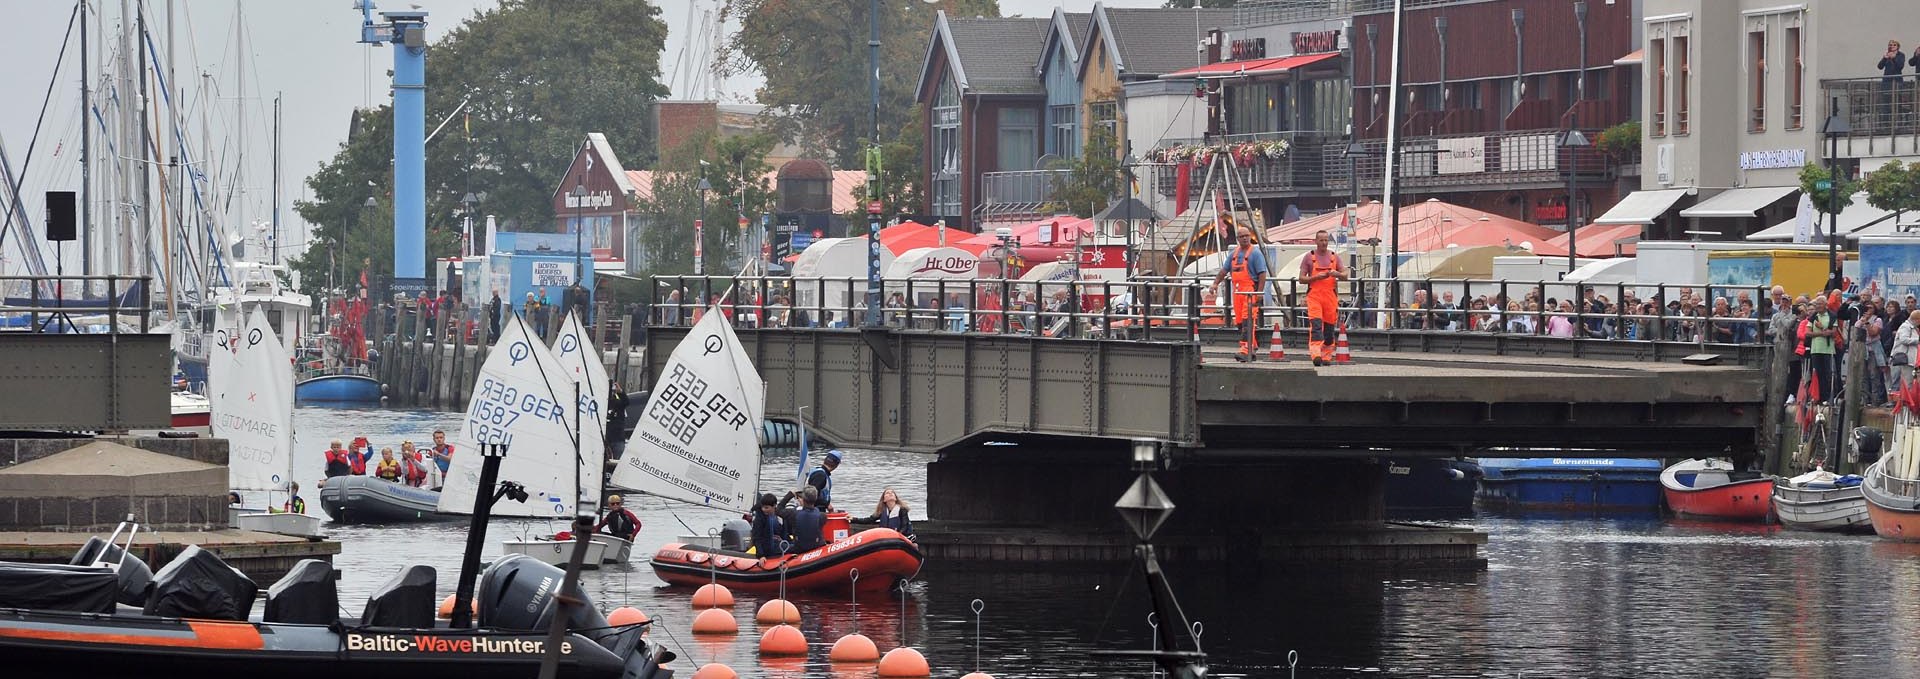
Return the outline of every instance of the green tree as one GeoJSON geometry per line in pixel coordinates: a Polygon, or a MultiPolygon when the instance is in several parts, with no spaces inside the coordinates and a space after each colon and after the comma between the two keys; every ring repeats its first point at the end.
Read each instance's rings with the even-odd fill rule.
{"type": "Polygon", "coordinates": [[[1113,202],[1125,189],[1124,169],[1117,155],[1117,143],[1113,134],[1104,128],[1097,127],[1089,132],[1083,154],[1075,160],[1064,176],[1056,180],[1050,200],[1050,209],[1068,212],[1081,217],[1090,217],[1113,202]]]}
{"type": "Polygon", "coordinates": [[[711,188],[705,197],[704,226],[700,235],[707,275],[731,275],[739,268],[742,243],[752,243],[752,236],[738,228],[740,218],[748,220],[748,230],[758,230],[760,213],[771,210],[775,193],[766,178],[770,169],[764,159],[778,141],[770,132],[698,140],[687,147],[696,151],[664,157],[654,176],[652,198],[642,202],[639,211],[646,215],[646,226],[640,231],[639,242],[648,263],[645,274],[689,274],[693,272],[694,221],[702,216],[702,200],[697,187],[704,176],[711,188]]]}
{"type": "Polygon", "coordinates": [[[1878,169],[1863,176],[1859,188],[1865,192],[1867,204],[1879,209],[1894,212],[1896,224],[1905,212],[1920,211],[1920,164],[1904,164],[1898,160],[1892,160],[1878,169]]]}
{"type": "MultiPolygon", "coordinates": [[[[926,205],[921,162],[925,136],[917,115],[901,129],[896,136],[881,146],[882,166],[879,175],[879,199],[888,213],[919,211],[926,205]]],[[[865,235],[868,218],[863,204],[846,213],[851,235],[865,235]]],[[[855,194],[865,199],[868,186],[864,183],[855,189],[855,194]]]]}
{"type": "MultiPolygon", "coordinates": [[[[866,162],[862,151],[872,135],[869,126],[869,73],[868,64],[869,0],[728,0],[722,13],[740,21],[741,28],[723,47],[723,69],[730,74],[758,72],[766,82],[758,93],[758,102],[770,107],[779,135],[811,153],[826,153],[835,167],[862,168],[866,162]]],[[[895,130],[920,122],[913,116],[914,91],[928,46],[936,10],[944,9],[950,16],[1000,16],[997,0],[946,0],[937,5],[911,0],[880,1],[881,19],[879,130],[895,130]]]]}
{"type": "Polygon", "coordinates": [[[1813,163],[1807,163],[1798,174],[1802,191],[1811,198],[1812,207],[1823,214],[1837,214],[1852,204],[1852,197],[1857,189],[1857,184],[1844,176],[1835,177],[1826,167],[1813,163]],[[1819,189],[1820,183],[1831,181],[1829,189],[1819,189]]]}
{"type": "MultiPolygon", "coordinates": [[[[667,28],[650,0],[607,0],[589,3],[546,0],[503,0],[499,6],[473,14],[430,46],[427,64],[428,99],[426,117],[429,131],[453,117],[426,145],[428,256],[445,257],[458,252],[461,200],[465,193],[487,194],[475,211],[496,216],[504,229],[550,230],[554,182],[588,132],[605,132],[624,163],[638,167],[654,162],[650,104],[668,93],[659,80],[659,56],[667,28]]],[[[369,279],[390,280],[392,268],[391,106],[384,106],[357,114],[346,144],[306,180],[312,197],[294,206],[314,228],[314,246],[291,262],[310,291],[326,283],[330,263],[355,262],[346,278],[355,279],[360,261],[369,265],[369,279]],[[370,214],[363,205],[370,196],[380,205],[370,214]]]]}

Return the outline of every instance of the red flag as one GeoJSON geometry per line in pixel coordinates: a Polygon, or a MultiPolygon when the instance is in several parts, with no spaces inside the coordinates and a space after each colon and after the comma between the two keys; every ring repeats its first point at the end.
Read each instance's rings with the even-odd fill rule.
{"type": "Polygon", "coordinates": [[[1191,199],[1191,183],[1192,165],[1183,162],[1176,165],[1175,208],[1177,216],[1184,213],[1188,206],[1191,199]]]}

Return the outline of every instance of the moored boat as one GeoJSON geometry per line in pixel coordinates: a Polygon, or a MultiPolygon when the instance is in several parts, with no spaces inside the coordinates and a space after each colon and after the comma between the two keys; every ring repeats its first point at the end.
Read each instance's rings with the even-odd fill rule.
{"type": "MultiPolygon", "coordinates": [[[[568,533],[562,533],[552,538],[534,537],[504,541],[502,545],[503,553],[524,555],[544,563],[565,568],[575,545],[572,535],[568,533]]],[[[586,549],[585,557],[582,563],[583,569],[598,569],[605,560],[607,544],[599,541],[590,541],[586,549]]]]}
{"type": "Polygon", "coordinates": [[[1870,532],[1869,508],[1863,494],[1861,477],[1855,475],[1839,476],[1819,469],[1788,479],[1779,479],[1772,489],[1772,501],[1775,513],[1783,526],[1792,529],[1839,532],[1870,532]]]}
{"type": "Polygon", "coordinates": [[[858,569],[857,591],[864,593],[884,592],[920,569],[922,558],[916,545],[898,532],[880,527],[854,533],[845,539],[802,553],[763,558],[747,553],[678,542],[666,544],[650,560],[657,575],[670,584],[692,586],[716,582],[738,591],[773,594],[780,590],[783,571],[787,591],[844,592],[856,582],[849,577],[854,569],[858,569]]]}
{"type": "Polygon", "coordinates": [[[1882,538],[1907,542],[1920,542],[1920,479],[1894,476],[1887,466],[1901,456],[1896,454],[1882,459],[1866,469],[1861,487],[1873,530],[1882,538]]]}
{"type": "Polygon", "coordinates": [[[295,385],[295,395],[298,402],[317,404],[367,404],[378,403],[381,397],[381,385],[370,376],[348,373],[320,374],[305,378],[295,385]]]}
{"type": "Polygon", "coordinates": [[[418,521],[430,521],[454,518],[436,513],[442,493],[430,489],[415,487],[370,476],[330,476],[319,491],[322,509],[337,523],[396,523],[418,521]]]}
{"type": "Polygon", "coordinates": [[[211,409],[209,400],[202,395],[184,391],[172,391],[170,397],[171,410],[170,427],[176,429],[182,429],[211,426],[211,409]]]}
{"type": "Polygon", "coordinates": [[[602,563],[626,563],[630,561],[631,555],[632,541],[613,535],[595,532],[590,538],[594,544],[602,546],[602,563]]]}
{"type": "Polygon", "coordinates": [[[1661,464],[1660,460],[1625,458],[1483,458],[1479,462],[1485,474],[1480,481],[1479,497],[1483,503],[1507,508],[1594,511],[1657,511],[1661,500],[1660,483],[1661,464]]]}
{"type": "Polygon", "coordinates": [[[1737,471],[1725,460],[1695,458],[1681,461],[1666,468],[1660,475],[1663,494],[1669,508],[1679,515],[1697,518],[1742,521],[1765,520],[1771,507],[1773,478],[1756,472],[1737,471]]]}

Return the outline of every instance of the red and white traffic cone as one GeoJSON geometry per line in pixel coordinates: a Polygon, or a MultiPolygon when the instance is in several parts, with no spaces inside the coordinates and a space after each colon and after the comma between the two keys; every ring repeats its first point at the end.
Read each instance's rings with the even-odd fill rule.
{"type": "Polygon", "coordinates": [[[1269,350],[1269,360],[1274,361],[1285,361],[1285,355],[1282,341],[1281,324],[1275,323],[1272,329],[1269,350]]]}
{"type": "Polygon", "coordinates": [[[1352,364],[1352,359],[1346,329],[1343,324],[1339,326],[1335,349],[1335,363],[1342,364],[1352,364]]]}

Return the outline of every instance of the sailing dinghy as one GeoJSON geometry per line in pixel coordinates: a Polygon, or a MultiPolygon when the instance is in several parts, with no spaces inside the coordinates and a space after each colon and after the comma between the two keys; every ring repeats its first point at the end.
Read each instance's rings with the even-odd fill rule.
{"type": "Polygon", "coordinates": [[[309,538],[322,538],[324,518],[290,508],[285,512],[272,511],[275,492],[291,500],[293,446],[292,437],[293,389],[291,359],[260,308],[248,314],[244,331],[219,330],[209,360],[213,396],[210,400],[212,434],[229,442],[229,486],[242,494],[243,505],[259,508],[241,511],[233,520],[237,528],[309,538]]]}

